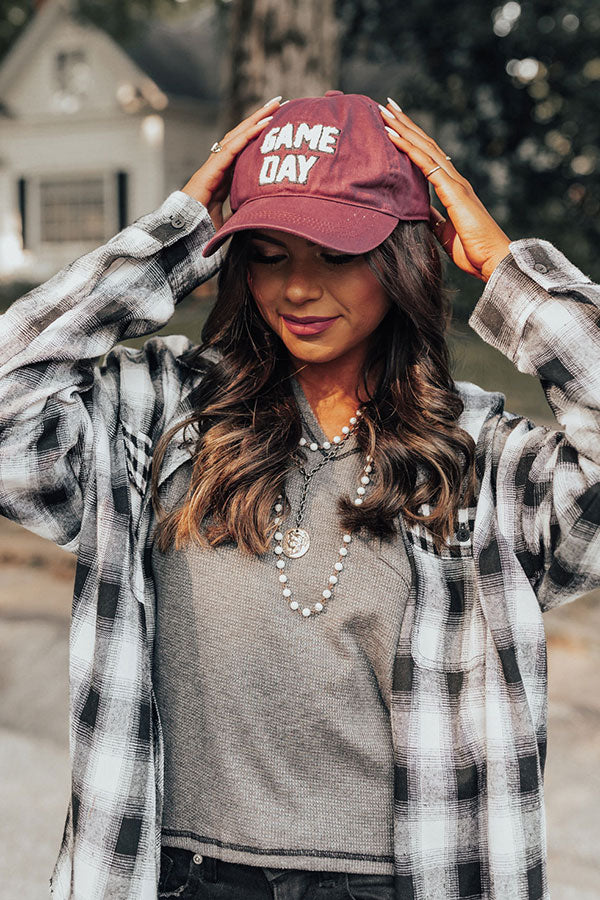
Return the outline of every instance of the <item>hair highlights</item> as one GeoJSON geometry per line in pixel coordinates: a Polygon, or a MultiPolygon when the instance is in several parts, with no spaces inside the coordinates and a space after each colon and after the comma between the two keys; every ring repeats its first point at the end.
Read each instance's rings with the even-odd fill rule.
{"type": "MultiPolygon", "coordinates": [[[[401,514],[408,520],[422,522],[432,533],[437,546],[453,531],[456,509],[471,494],[474,475],[474,442],[457,424],[463,405],[452,379],[445,335],[449,320],[449,304],[442,286],[441,262],[435,240],[427,223],[401,221],[386,241],[365,256],[391,301],[392,307],[376,331],[363,376],[364,412],[355,433],[360,447],[376,459],[376,477],[361,507],[354,506],[349,495],[338,500],[340,527],[346,530],[366,529],[374,535],[389,537],[397,533],[396,518],[401,514]]],[[[207,372],[194,395],[194,412],[184,424],[197,430],[192,476],[187,494],[181,506],[163,515],[158,495],[158,473],[169,441],[182,425],[169,429],[158,441],[152,467],[152,499],[158,520],[156,539],[160,550],[166,551],[173,543],[178,550],[189,538],[206,547],[233,540],[242,552],[259,555],[267,552],[273,534],[272,509],[279,492],[285,496],[285,476],[294,466],[292,454],[297,453],[302,424],[290,382],[291,370],[285,346],[260,316],[247,284],[248,237],[243,231],[234,235],[219,277],[217,300],[202,332],[202,343],[187,353],[188,361],[207,372]],[[217,361],[209,361],[205,353],[210,348],[219,352],[217,361]]]]}

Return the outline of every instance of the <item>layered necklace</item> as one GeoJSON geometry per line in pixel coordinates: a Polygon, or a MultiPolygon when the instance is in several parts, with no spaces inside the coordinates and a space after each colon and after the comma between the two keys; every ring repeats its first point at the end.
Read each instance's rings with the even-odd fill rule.
{"type": "MultiPolygon", "coordinates": [[[[308,471],[304,468],[300,468],[304,483],[294,526],[284,531],[278,527],[282,524],[283,497],[280,493],[274,506],[275,515],[273,520],[276,530],[274,534],[276,565],[279,581],[282,587],[282,594],[290,609],[307,618],[323,611],[331,598],[345,565],[352,540],[352,536],[349,532],[342,535],[337,561],[333,564],[333,571],[321,596],[312,606],[300,604],[293,596],[285,570],[286,566],[285,557],[295,559],[304,556],[309,550],[311,543],[309,532],[301,526],[305,512],[308,489],[312,478],[331,460],[337,457],[340,448],[357,427],[362,412],[359,408],[346,426],[341,429],[341,435],[336,435],[331,442],[325,440],[322,445],[313,440],[309,441],[301,436],[298,447],[307,447],[312,452],[322,451],[322,458],[315,467],[308,471]]],[[[354,501],[355,506],[361,506],[373,469],[373,458],[368,454],[361,474],[354,501]]]]}

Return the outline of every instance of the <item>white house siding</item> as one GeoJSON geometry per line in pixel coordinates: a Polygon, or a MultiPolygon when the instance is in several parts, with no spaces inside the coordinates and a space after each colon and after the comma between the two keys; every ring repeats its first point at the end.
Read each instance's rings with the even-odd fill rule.
{"type": "MultiPolygon", "coordinates": [[[[40,224],[39,183],[45,177],[104,176],[106,181],[105,240],[118,230],[116,172],[128,172],[128,216],[129,222],[159,205],[164,195],[164,150],[162,144],[153,146],[144,138],[143,117],[126,118],[108,117],[89,120],[49,120],[35,123],[13,122],[4,124],[0,141],[0,156],[4,162],[4,179],[11,182],[13,210],[18,210],[18,179],[26,179],[26,250],[21,267],[33,277],[45,277],[96,245],[99,241],[83,242],[41,243],[40,224]]],[[[9,268],[12,262],[8,259],[4,268],[9,268]]]]}
{"type": "MultiPolygon", "coordinates": [[[[69,0],[48,0],[0,66],[0,100],[9,114],[0,120],[0,277],[19,277],[42,281],[70,261],[107,239],[119,229],[117,172],[127,173],[127,223],[157,207],[169,191],[182,186],[202,161],[216,136],[209,107],[192,100],[167,97],[112,39],[97,28],[74,22],[68,8],[69,0]],[[49,179],[103,179],[104,213],[103,230],[91,239],[41,240],[40,185],[49,179]],[[19,197],[19,180],[25,181],[25,248],[22,243],[19,197]],[[71,54],[66,77],[57,60],[60,54],[71,54]]],[[[77,188],[90,194],[93,185],[77,188]]],[[[62,190],[60,184],[51,190],[55,196],[62,190]]],[[[60,229],[47,228],[56,238],[60,229]]],[[[72,219],[75,202],[67,210],[72,219]]],[[[87,221],[96,222],[93,213],[87,221]]]]}

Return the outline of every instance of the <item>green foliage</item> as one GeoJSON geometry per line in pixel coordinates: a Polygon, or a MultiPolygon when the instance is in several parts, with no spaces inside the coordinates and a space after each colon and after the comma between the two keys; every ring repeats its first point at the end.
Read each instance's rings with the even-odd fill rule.
{"type": "Polygon", "coordinates": [[[0,61],[10,48],[31,17],[34,11],[34,5],[32,0],[0,0],[0,61]]]}
{"type": "Polygon", "coordinates": [[[100,27],[120,42],[126,42],[139,33],[154,19],[164,19],[187,13],[193,8],[197,8],[200,0],[149,0],[76,0],[79,15],[84,20],[90,21],[100,27]]]}
{"type": "MultiPolygon", "coordinates": [[[[593,280],[600,280],[600,263],[597,250],[600,240],[600,10],[596,0],[508,2],[497,6],[480,0],[452,0],[444,5],[434,0],[421,0],[413,4],[399,4],[394,0],[338,0],[338,15],[344,26],[342,57],[367,60],[379,66],[382,96],[394,97],[452,155],[453,161],[513,240],[534,235],[552,241],[593,280]],[[423,113],[433,115],[433,129],[423,119],[423,113]]],[[[468,292],[477,292],[477,283],[468,292]]]]}

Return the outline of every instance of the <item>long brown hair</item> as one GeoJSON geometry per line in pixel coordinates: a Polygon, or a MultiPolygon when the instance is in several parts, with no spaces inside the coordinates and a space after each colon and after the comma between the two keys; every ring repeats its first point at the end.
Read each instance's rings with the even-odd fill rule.
{"type": "MultiPolygon", "coordinates": [[[[453,530],[456,510],[463,494],[471,489],[474,455],[474,440],[456,424],[464,406],[452,379],[445,335],[449,321],[449,302],[442,284],[442,268],[437,244],[426,222],[400,222],[386,241],[365,256],[391,301],[391,308],[374,334],[363,377],[364,411],[356,431],[358,445],[375,460],[372,488],[358,508],[347,495],[338,501],[341,528],[350,531],[363,527],[374,535],[388,537],[397,533],[396,518],[401,512],[407,520],[422,522],[432,533],[438,546],[453,530]],[[418,511],[426,503],[427,514],[418,511]]],[[[168,443],[182,424],[167,430],[157,444],[152,466],[152,500],[158,521],[155,539],[163,553],[174,543],[177,550],[190,538],[205,547],[233,540],[242,552],[259,555],[267,552],[275,527],[271,522],[278,493],[285,495],[285,477],[298,463],[297,453],[302,424],[290,381],[292,373],[286,347],[260,315],[246,281],[249,246],[248,233],[240,232],[233,237],[219,276],[217,298],[202,332],[202,343],[186,354],[189,363],[206,370],[194,396],[194,413],[183,423],[198,429],[190,486],[182,505],[163,516],[158,494],[158,473],[168,443]],[[217,351],[216,359],[209,361],[208,347],[217,351]]]]}

